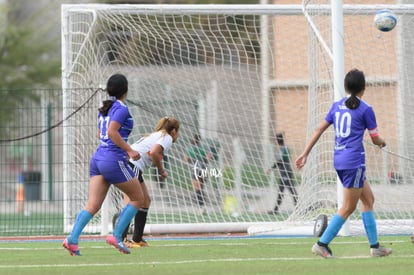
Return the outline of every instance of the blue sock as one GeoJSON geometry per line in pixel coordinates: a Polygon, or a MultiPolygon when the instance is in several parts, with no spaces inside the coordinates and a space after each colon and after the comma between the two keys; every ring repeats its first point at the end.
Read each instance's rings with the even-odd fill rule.
{"type": "Polygon", "coordinates": [[[319,241],[320,242],[327,245],[335,238],[339,231],[342,227],[345,222],[345,221],[342,217],[337,214],[335,214],[332,218],[323,234],[322,235],[319,241]]]}
{"type": "Polygon", "coordinates": [[[377,231],[376,221],[374,216],[374,212],[372,211],[368,211],[370,212],[362,212],[361,217],[362,215],[362,220],[364,225],[365,231],[367,235],[370,246],[374,246],[378,244],[378,240],[377,231]]]}
{"type": "Polygon", "coordinates": [[[79,237],[82,232],[84,228],[92,218],[92,214],[85,210],[81,210],[78,215],[75,221],[71,234],[67,238],[69,243],[72,244],[77,244],[79,240],[79,237]]]}
{"type": "Polygon", "coordinates": [[[113,231],[113,235],[117,238],[118,241],[122,241],[122,235],[124,231],[138,211],[138,209],[132,205],[131,204],[127,204],[123,209],[121,212],[117,222],[113,231]]]}

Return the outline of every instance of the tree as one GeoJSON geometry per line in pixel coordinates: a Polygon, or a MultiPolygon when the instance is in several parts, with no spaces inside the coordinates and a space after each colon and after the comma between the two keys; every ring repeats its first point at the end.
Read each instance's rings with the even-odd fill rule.
{"type": "Polygon", "coordinates": [[[39,101],[39,96],[35,89],[57,88],[59,83],[57,80],[60,75],[60,60],[57,55],[49,53],[56,53],[59,43],[54,43],[48,39],[45,39],[45,34],[39,33],[39,25],[33,24],[35,16],[22,21],[18,12],[17,1],[13,1],[13,5],[6,5],[3,0],[0,6],[0,12],[2,16],[0,40],[0,93],[2,108],[0,108],[0,119],[2,122],[0,129],[0,136],[3,138],[8,130],[7,126],[18,118],[16,111],[16,107],[21,105],[23,101],[39,101]]]}
{"type": "Polygon", "coordinates": [[[45,37],[45,34],[39,33],[40,28],[33,23],[36,18],[30,18],[25,21],[20,19],[18,15],[17,7],[12,7],[7,13],[5,25],[3,29],[2,39],[0,45],[0,75],[3,75],[0,79],[0,89],[21,89],[38,87],[47,88],[57,87],[55,78],[60,75],[60,61],[55,55],[49,54],[53,51],[58,51],[58,43],[54,43],[45,37]]]}

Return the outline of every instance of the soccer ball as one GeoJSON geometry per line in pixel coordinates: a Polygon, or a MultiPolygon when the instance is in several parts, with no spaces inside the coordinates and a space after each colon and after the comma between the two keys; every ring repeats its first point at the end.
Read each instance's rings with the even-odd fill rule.
{"type": "Polygon", "coordinates": [[[374,19],[374,23],[377,29],[381,31],[386,32],[390,31],[396,26],[397,22],[397,17],[391,10],[385,9],[377,12],[374,19]]]}

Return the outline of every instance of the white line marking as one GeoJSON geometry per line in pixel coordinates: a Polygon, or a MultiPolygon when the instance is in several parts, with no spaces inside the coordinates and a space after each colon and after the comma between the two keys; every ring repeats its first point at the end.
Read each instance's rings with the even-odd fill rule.
{"type": "MultiPolygon", "coordinates": [[[[142,265],[155,265],[174,264],[178,265],[183,264],[204,263],[215,262],[235,262],[258,261],[296,261],[300,260],[302,261],[325,260],[323,258],[315,256],[311,257],[291,258],[286,257],[280,258],[232,258],[224,259],[220,258],[216,259],[189,260],[179,261],[165,261],[161,262],[157,261],[151,262],[111,263],[96,263],[74,264],[62,264],[28,265],[0,265],[0,269],[3,268],[17,268],[21,269],[40,268],[46,268],[69,267],[94,267],[111,266],[142,265]]],[[[357,256],[353,257],[337,257],[334,259],[330,259],[329,261],[341,260],[346,259],[359,259],[372,258],[369,256],[357,256]]],[[[414,255],[405,255],[403,256],[391,256],[394,258],[413,258],[414,255]]]]}

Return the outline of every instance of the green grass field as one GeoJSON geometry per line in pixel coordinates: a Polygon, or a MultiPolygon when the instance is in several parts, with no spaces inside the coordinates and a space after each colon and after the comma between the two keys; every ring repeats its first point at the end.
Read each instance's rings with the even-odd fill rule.
{"type": "Polygon", "coordinates": [[[408,236],[389,236],[380,238],[381,244],[393,247],[393,253],[390,257],[378,258],[370,257],[366,239],[361,237],[338,237],[330,244],[336,259],[324,259],[314,255],[309,251],[316,238],[262,238],[240,237],[164,238],[148,238],[151,247],[134,249],[130,255],[124,255],[108,245],[102,240],[85,240],[80,243],[81,257],[71,257],[61,246],[61,241],[54,240],[44,241],[33,240],[29,241],[0,241],[0,274],[73,274],[149,274],[153,275],[162,274],[293,274],[405,274],[412,274],[414,267],[414,247],[408,236]]]}

